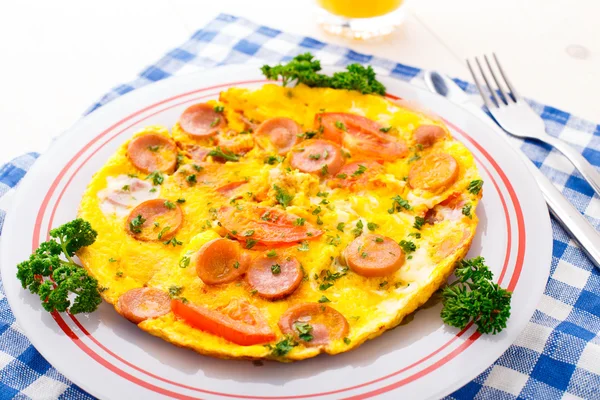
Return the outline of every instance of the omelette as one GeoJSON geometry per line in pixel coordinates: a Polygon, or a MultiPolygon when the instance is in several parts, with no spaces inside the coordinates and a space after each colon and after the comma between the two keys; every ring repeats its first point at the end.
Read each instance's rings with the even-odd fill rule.
{"type": "Polygon", "coordinates": [[[457,261],[467,254],[478,221],[475,211],[481,195],[481,180],[471,152],[451,135],[441,120],[381,96],[331,88],[287,87],[267,83],[259,89],[231,88],[221,93],[218,100],[189,106],[171,128],[150,125],[127,140],[94,176],[82,199],[79,214],[99,232],[95,243],[77,252],[84,266],[102,287],[102,296],[116,311],[145,331],[174,344],[219,358],[301,360],[323,353],[334,354],[346,352],[400,324],[404,318],[422,305],[446,282],[457,261]]]}

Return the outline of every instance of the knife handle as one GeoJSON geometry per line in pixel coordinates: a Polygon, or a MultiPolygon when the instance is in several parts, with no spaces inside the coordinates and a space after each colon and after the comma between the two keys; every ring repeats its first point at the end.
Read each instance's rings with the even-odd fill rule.
{"type": "Polygon", "coordinates": [[[532,162],[528,160],[527,164],[530,170],[537,182],[543,194],[550,211],[563,227],[579,244],[581,248],[595,265],[598,268],[600,268],[600,236],[596,230],[566,198],[562,194],[542,172],[538,170],[532,162]]]}
{"type": "Polygon", "coordinates": [[[561,225],[579,244],[581,249],[585,253],[598,269],[600,269],[600,236],[593,226],[584,217],[564,196],[554,185],[533,163],[521,150],[513,145],[508,139],[505,133],[485,113],[481,108],[474,104],[469,104],[464,107],[497,132],[499,136],[503,137],[507,143],[513,146],[531,172],[537,183],[542,193],[551,213],[558,221],[561,225]]]}

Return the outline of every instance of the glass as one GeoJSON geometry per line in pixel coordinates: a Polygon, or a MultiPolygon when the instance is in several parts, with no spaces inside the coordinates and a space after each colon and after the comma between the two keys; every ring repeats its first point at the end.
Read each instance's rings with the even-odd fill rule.
{"type": "Polygon", "coordinates": [[[329,33],[355,39],[368,39],[376,37],[384,36],[391,33],[402,22],[404,15],[401,6],[405,0],[316,0],[321,8],[319,18],[319,22],[322,28],[329,33]]]}

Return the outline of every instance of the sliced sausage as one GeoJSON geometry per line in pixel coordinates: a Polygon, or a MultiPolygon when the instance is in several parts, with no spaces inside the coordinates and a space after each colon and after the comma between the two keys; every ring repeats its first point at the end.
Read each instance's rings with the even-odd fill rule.
{"type": "Polygon", "coordinates": [[[440,140],[446,136],[446,132],[440,126],[434,125],[421,125],[413,131],[413,138],[417,144],[419,144],[425,148],[432,146],[436,141],[440,140]]]}
{"type": "Polygon", "coordinates": [[[295,259],[279,255],[276,257],[269,257],[263,254],[252,261],[246,275],[246,278],[250,286],[262,297],[273,300],[282,298],[287,296],[295,291],[302,281],[303,275],[299,262],[295,259]]]}
{"type": "Polygon", "coordinates": [[[205,103],[200,103],[188,107],[182,114],[179,119],[179,123],[182,129],[188,134],[195,137],[204,137],[211,136],[217,133],[218,130],[225,126],[224,116],[222,114],[215,111],[213,106],[205,103]]]}
{"type": "Polygon", "coordinates": [[[285,155],[293,146],[297,144],[299,140],[298,136],[302,131],[300,126],[293,119],[282,117],[277,117],[275,118],[271,118],[263,122],[257,129],[254,134],[258,145],[262,148],[268,150],[274,149],[280,155],[285,155]]]}
{"type": "Polygon", "coordinates": [[[127,156],[133,165],[137,168],[146,173],[150,173],[156,171],[167,173],[171,173],[175,170],[177,159],[177,147],[174,141],[163,135],[150,133],[135,137],[129,143],[127,149],[127,156]]]}
{"type": "Polygon", "coordinates": [[[344,158],[343,158],[340,146],[330,141],[318,139],[311,139],[301,143],[293,149],[290,159],[290,165],[295,168],[303,172],[312,173],[317,173],[322,176],[329,175],[336,175],[344,163],[344,158]]]}
{"type": "Polygon", "coordinates": [[[405,256],[399,244],[387,237],[375,234],[369,234],[360,236],[350,243],[343,253],[343,256],[349,268],[358,274],[367,277],[381,277],[390,275],[397,271],[404,264],[405,256]]]}
{"type": "Polygon", "coordinates": [[[232,196],[239,187],[248,183],[249,182],[245,180],[243,181],[237,181],[228,183],[217,188],[216,191],[221,194],[228,197],[232,196]]]}
{"type": "Polygon", "coordinates": [[[176,233],[181,226],[183,221],[183,214],[178,204],[164,199],[151,199],[140,204],[131,211],[126,221],[125,228],[126,232],[137,240],[146,241],[165,241],[171,239],[176,233]]]}
{"type": "Polygon", "coordinates": [[[219,133],[216,137],[216,142],[220,148],[235,154],[245,154],[251,150],[254,146],[254,139],[252,135],[248,134],[240,134],[235,131],[231,130],[227,132],[223,132],[219,133]]]}
{"type": "Polygon", "coordinates": [[[150,287],[142,287],[129,290],[118,298],[117,308],[122,315],[133,323],[138,324],[147,319],[156,318],[171,312],[171,299],[167,293],[156,288],[150,287]]]}
{"type": "Polygon", "coordinates": [[[432,153],[417,160],[410,168],[408,178],[408,182],[411,188],[416,189],[422,189],[431,191],[447,187],[454,183],[458,176],[458,163],[454,157],[446,153],[432,153]]]}
{"type": "Polygon", "coordinates": [[[316,303],[304,303],[290,307],[281,317],[278,324],[282,332],[293,336],[295,340],[300,342],[307,346],[324,346],[335,340],[341,339],[347,336],[349,328],[348,322],[344,316],[336,310],[328,305],[316,303]]]}
{"type": "Polygon", "coordinates": [[[232,240],[222,238],[218,238],[205,243],[198,252],[196,258],[196,271],[201,280],[206,284],[213,285],[227,283],[233,281],[243,274],[247,269],[250,261],[250,257],[247,253],[243,251],[239,243],[232,240]]]}

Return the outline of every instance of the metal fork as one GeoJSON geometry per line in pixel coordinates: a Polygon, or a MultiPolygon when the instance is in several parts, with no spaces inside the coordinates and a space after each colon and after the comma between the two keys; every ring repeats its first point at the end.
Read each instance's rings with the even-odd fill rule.
{"type": "Polygon", "coordinates": [[[477,75],[467,58],[467,65],[486,106],[496,121],[505,131],[516,137],[537,139],[554,147],[567,157],[600,197],[600,174],[580,153],[564,142],[546,133],[544,122],[518,94],[506,75],[496,55],[492,53],[499,75],[495,72],[486,54],[484,58],[488,71],[496,85],[499,95],[496,91],[479,59],[475,56],[475,63],[491,95],[491,99],[484,91],[477,75]],[[503,84],[509,89],[506,91],[503,84]]]}

